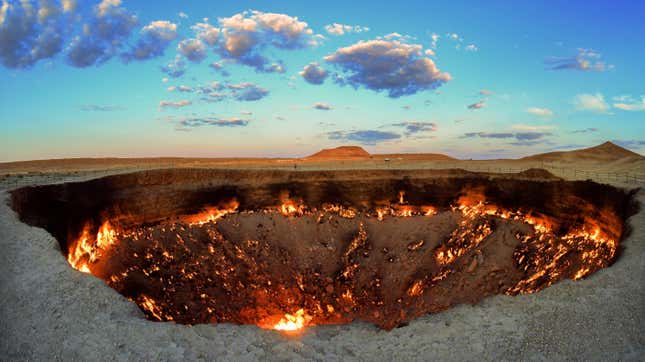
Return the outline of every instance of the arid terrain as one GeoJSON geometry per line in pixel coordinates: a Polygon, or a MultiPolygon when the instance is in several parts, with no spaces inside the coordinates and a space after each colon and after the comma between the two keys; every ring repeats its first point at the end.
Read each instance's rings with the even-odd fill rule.
{"type": "MultiPolygon", "coordinates": [[[[4,250],[0,262],[0,282],[4,292],[0,304],[1,339],[0,348],[3,359],[56,360],[92,359],[199,360],[396,360],[458,359],[463,360],[608,360],[640,360],[645,353],[645,211],[629,216],[616,262],[578,281],[562,280],[534,294],[502,295],[487,291],[471,301],[472,291],[467,290],[451,309],[436,308],[389,331],[365,322],[311,326],[293,335],[251,326],[224,323],[188,325],[147,321],[144,312],[98,278],[72,269],[61,251],[61,243],[45,230],[22,223],[11,205],[11,191],[26,186],[84,181],[105,176],[161,169],[157,172],[144,173],[127,182],[143,187],[158,187],[180,201],[184,193],[166,190],[163,182],[173,185],[173,169],[178,169],[194,182],[206,182],[207,169],[231,171],[231,184],[237,178],[255,192],[253,200],[240,200],[249,205],[264,197],[260,186],[270,177],[280,178],[282,174],[270,171],[289,171],[290,183],[301,171],[305,182],[333,169],[348,182],[363,182],[389,175],[389,179],[424,178],[472,177],[495,185],[524,180],[535,183],[590,179],[628,192],[645,186],[645,157],[608,142],[588,149],[537,155],[515,160],[458,160],[441,154],[403,154],[371,155],[359,147],[347,146],[293,159],[197,159],[175,158],[139,159],[75,159],[0,163],[0,241],[4,250]]],[[[233,239],[246,240],[244,233],[255,232],[257,222],[279,226],[266,235],[277,244],[306,256],[308,251],[298,244],[300,236],[279,237],[290,228],[271,214],[240,215],[224,219],[218,231],[233,239]]],[[[423,232],[416,216],[402,220],[391,219],[382,225],[362,216],[358,218],[378,235],[379,247],[367,265],[387,265],[389,255],[406,254],[410,249],[397,250],[391,239],[423,232]]],[[[59,202],[82,206],[93,203],[53,187],[50,203],[31,212],[54,215],[61,221],[72,216],[44,208],[59,202]]],[[[462,266],[483,275],[511,259],[474,260],[462,266]]],[[[412,257],[398,259],[390,273],[393,277],[407,266],[423,267],[424,261],[412,257]]],[[[436,233],[457,222],[455,216],[445,212],[429,227],[436,233]]],[[[316,236],[352,228],[351,221],[341,220],[340,226],[318,226],[316,236]]],[[[316,219],[313,214],[298,220],[297,232],[304,236],[316,219]]],[[[557,189],[541,202],[556,204],[567,195],[557,189]]],[[[153,219],[170,204],[157,201],[159,208],[148,212],[143,220],[153,219]]],[[[390,288],[403,295],[410,290],[385,277],[390,288]]],[[[496,244],[504,245],[503,235],[516,226],[501,226],[496,244]]],[[[521,276],[513,275],[499,279],[499,286],[517,281],[521,276]]],[[[605,191],[602,187],[592,186],[588,191],[578,190],[582,196],[605,191]]],[[[608,194],[597,194],[599,205],[609,206],[608,194]]],[[[632,191],[641,206],[645,201],[644,191],[632,191]]],[[[322,248],[318,252],[328,261],[334,253],[322,248]]],[[[190,240],[188,230],[176,233],[176,238],[190,240]]],[[[94,190],[88,189],[97,201],[107,197],[94,190]]],[[[334,281],[327,289],[329,293],[343,286],[334,281]]],[[[396,199],[395,189],[388,186],[382,189],[396,199]]],[[[316,200],[316,193],[309,189],[302,194],[316,200]]],[[[462,287],[475,277],[460,277],[462,287]]],[[[365,319],[381,324],[378,314],[365,319]]],[[[504,249],[508,255],[517,244],[508,244],[504,249]]],[[[530,201],[542,198],[531,194],[522,196],[530,201]]],[[[440,286],[437,296],[451,293],[440,286]]],[[[208,228],[197,229],[195,236],[208,232],[208,228]]],[[[158,233],[159,226],[141,232],[158,233]]],[[[160,192],[149,197],[150,201],[161,198],[160,192]]],[[[129,207],[123,203],[118,209],[126,213],[129,207]]],[[[299,258],[288,261],[296,267],[299,258]]],[[[439,239],[427,243],[437,246],[439,239]]]]}

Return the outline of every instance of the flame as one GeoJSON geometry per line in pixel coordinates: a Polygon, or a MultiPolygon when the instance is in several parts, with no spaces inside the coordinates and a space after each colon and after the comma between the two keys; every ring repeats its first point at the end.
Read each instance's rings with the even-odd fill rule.
{"type": "Polygon", "coordinates": [[[109,221],[105,221],[99,229],[95,238],[91,238],[89,224],[86,225],[77,241],[71,245],[68,254],[68,263],[75,269],[85,273],[91,273],[90,264],[96,262],[102,254],[102,252],[108,249],[116,243],[118,233],[111,225],[109,221]]]}
{"type": "Polygon", "coordinates": [[[277,323],[273,326],[273,330],[286,331],[296,331],[300,330],[304,327],[311,321],[312,317],[305,312],[302,307],[293,314],[287,314],[277,323]]]}
{"type": "Polygon", "coordinates": [[[239,204],[236,200],[232,200],[218,207],[207,207],[204,212],[195,215],[187,216],[183,217],[182,219],[191,225],[202,225],[211,222],[213,222],[226,215],[230,213],[234,213],[238,211],[239,204]]]}

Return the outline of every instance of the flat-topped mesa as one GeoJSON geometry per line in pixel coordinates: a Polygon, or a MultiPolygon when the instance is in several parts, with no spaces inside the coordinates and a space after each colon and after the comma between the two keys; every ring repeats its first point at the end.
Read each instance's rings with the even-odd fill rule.
{"type": "Polygon", "coordinates": [[[369,158],[371,155],[361,147],[357,146],[341,146],[336,148],[328,149],[324,149],[316,153],[309,156],[305,157],[305,159],[362,159],[369,158]]]}

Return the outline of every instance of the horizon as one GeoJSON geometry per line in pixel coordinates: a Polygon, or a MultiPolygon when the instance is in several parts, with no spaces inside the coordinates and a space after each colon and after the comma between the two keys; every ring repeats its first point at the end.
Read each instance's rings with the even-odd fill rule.
{"type": "Polygon", "coordinates": [[[319,6],[291,1],[269,4],[258,0],[221,3],[216,6],[199,2],[141,2],[109,0],[79,2],[75,0],[0,1],[0,78],[0,121],[4,129],[0,137],[0,162],[77,158],[293,158],[344,145],[359,145],[371,154],[434,153],[461,159],[514,159],[536,154],[593,147],[609,141],[641,155],[645,154],[645,93],[639,77],[645,50],[641,40],[645,33],[639,14],[645,13],[645,3],[625,1],[550,4],[495,1],[473,4],[462,0],[449,4],[412,1],[384,4],[360,1],[349,4],[334,0],[319,6]]]}

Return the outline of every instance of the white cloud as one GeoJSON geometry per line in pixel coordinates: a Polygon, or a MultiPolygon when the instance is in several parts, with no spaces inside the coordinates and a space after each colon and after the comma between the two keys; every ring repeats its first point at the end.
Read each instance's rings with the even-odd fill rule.
{"type": "Polygon", "coordinates": [[[636,101],[630,96],[622,96],[620,97],[616,97],[613,99],[617,102],[612,105],[616,108],[626,111],[645,111],[645,96],[641,96],[640,101],[636,101]]]}
{"type": "Polygon", "coordinates": [[[539,116],[547,117],[553,115],[553,113],[550,109],[546,108],[531,107],[526,110],[529,113],[539,116]]]}
{"type": "Polygon", "coordinates": [[[171,101],[161,101],[159,104],[160,109],[169,108],[179,108],[188,106],[192,104],[192,101],[188,100],[182,100],[180,101],[175,101],[177,102],[171,101]]]}
{"type": "Polygon", "coordinates": [[[599,93],[594,94],[581,94],[577,95],[574,99],[574,106],[576,110],[583,111],[587,111],[597,113],[602,113],[606,114],[609,113],[609,106],[606,102],[603,95],[599,93]]]}
{"type": "Polygon", "coordinates": [[[369,31],[370,28],[356,25],[355,26],[343,24],[334,23],[325,26],[325,30],[330,34],[338,36],[343,35],[349,33],[359,33],[369,31]]]}

